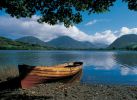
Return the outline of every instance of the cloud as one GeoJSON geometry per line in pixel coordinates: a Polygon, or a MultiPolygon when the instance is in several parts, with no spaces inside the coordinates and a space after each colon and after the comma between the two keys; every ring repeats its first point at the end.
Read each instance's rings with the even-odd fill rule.
{"type": "Polygon", "coordinates": [[[123,34],[137,33],[137,28],[134,28],[130,29],[126,27],[122,27],[119,31],[106,30],[102,32],[97,32],[93,34],[88,34],[82,31],[77,27],[75,26],[68,28],[64,27],[64,25],[60,24],[52,26],[46,23],[42,24],[39,24],[36,20],[40,17],[38,16],[34,16],[30,19],[31,18],[22,18],[20,19],[12,18],[8,16],[0,16],[0,35],[7,34],[5,35],[20,36],[34,36],[44,41],[48,41],[52,39],[56,38],[60,36],[68,36],[74,39],[81,41],[87,41],[91,42],[104,43],[109,44],[113,42],[114,40],[123,34]]]}
{"type": "Polygon", "coordinates": [[[101,33],[96,33],[93,35],[89,35],[79,29],[75,26],[68,28],[64,27],[62,24],[58,25],[51,26],[51,25],[45,23],[43,24],[39,24],[36,20],[40,17],[36,16],[33,16],[31,19],[27,18],[24,19],[24,18],[19,19],[13,18],[6,16],[8,17],[1,16],[0,19],[0,31],[5,33],[6,34],[14,34],[19,35],[26,36],[28,35],[37,37],[41,39],[41,40],[48,41],[54,38],[61,36],[68,36],[74,39],[81,41],[98,42],[100,41],[105,43],[109,43],[110,40],[112,42],[115,38],[115,37],[111,31],[105,31],[101,33]]]}
{"type": "Polygon", "coordinates": [[[91,20],[93,21],[89,21],[89,22],[85,24],[87,26],[92,25],[98,22],[100,20],[91,20]]]}
{"type": "Polygon", "coordinates": [[[98,32],[93,35],[92,35],[89,37],[93,40],[90,42],[94,42],[99,43],[97,42],[101,43],[104,43],[109,44],[113,42],[117,37],[118,36],[115,36],[113,32],[110,30],[106,30],[106,31],[99,33],[98,32]]]}
{"type": "Polygon", "coordinates": [[[127,27],[122,27],[120,31],[120,36],[128,34],[137,34],[137,28],[131,28],[131,29],[127,27]]]}
{"type": "Polygon", "coordinates": [[[92,20],[85,24],[87,26],[89,26],[95,24],[99,22],[108,22],[110,20],[106,19],[96,19],[92,20]]]}

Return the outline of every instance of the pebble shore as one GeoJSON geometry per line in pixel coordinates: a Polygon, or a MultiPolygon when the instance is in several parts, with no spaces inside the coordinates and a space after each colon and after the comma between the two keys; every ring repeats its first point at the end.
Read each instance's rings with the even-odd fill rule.
{"type": "Polygon", "coordinates": [[[35,87],[33,87],[29,89],[20,89],[22,88],[14,89],[9,89],[1,90],[0,93],[0,100],[137,100],[137,86],[130,86],[112,85],[104,85],[98,84],[100,85],[94,84],[89,84],[91,85],[84,84],[78,83],[80,82],[77,82],[73,83],[48,83],[40,84],[35,87]]]}

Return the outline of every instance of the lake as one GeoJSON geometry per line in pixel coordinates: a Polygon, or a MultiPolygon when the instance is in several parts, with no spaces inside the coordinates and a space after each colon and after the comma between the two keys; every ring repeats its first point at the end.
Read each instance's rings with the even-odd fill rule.
{"type": "Polygon", "coordinates": [[[93,84],[111,84],[130,85],[137,85],[137,52],[135,51],[48,51],[26,50],[1,50],[0,53],[0,67],[6,66],[13,67],[17,67],[18,64],[22,64],[39,65],[53,65],[67,62],[76,61],[83,61],[84,63],[82,74],[80,82],[82,83],[93,84]]]}

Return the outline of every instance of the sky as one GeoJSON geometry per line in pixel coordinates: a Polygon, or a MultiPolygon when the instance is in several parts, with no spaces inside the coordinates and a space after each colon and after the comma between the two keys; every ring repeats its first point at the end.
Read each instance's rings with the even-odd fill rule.
{"type": "Polygon", "coordinates": [[[22,18],[18,19],[10,17],[9,15],[2,11],[0,11],[0,36],[4,36],[12,39],[16,39],[25,36],[34,36],[44,41],[49,41],[60,36],[68,36],[79,41],[88,41],[94,43],[99,43],[110,44],[115,40],[121,36],[123,35],[130,34],[137,34],[137,12],[129,10],[126,3],[122,3],[121,0],[117,0],[113,7],[110,7],[110,12],[103,13],[99,14],[93,14],[89,15],[86,13],[82,13],[83,17],[83,22],[82,22],[79,24],[69,28],[64,27],[62,24],[60,24],[52,26],[46,23],[42,24],[40,24],[36,21],[39,17],[38,15],[34,15],[31,19],[27,18],[22,18]]]}

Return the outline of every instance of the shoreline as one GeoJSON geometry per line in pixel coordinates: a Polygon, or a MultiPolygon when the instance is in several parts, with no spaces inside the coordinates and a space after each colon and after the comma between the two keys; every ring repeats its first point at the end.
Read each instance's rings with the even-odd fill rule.
{"type": "MultiPolygon", "coordinates": [[[[29,89],[13,88],[12,90],[12,86],[11,84],[11,89],[0,89],[0,99],[5,100],[12,100],[12,99],[16,100],[21,100],[25,99],[30,100],[38,99],[43,100],[137,100],[137,86],[119,85],[111,85],[93,84],[89,84],[91,85],[86,84],[82,84],[77,81],[78,82],[70,83],[62,83],[58,82],[52,83],[46,83],[40,84],[36,86],[29,89]]],[[[0,87],[2,86],[1,83],[3,82],[0,82],[0,87]]]]}
{"type": "Polygon", "coordinates": [[[80,77],[75,78],[75,80],[71,81],[68,83],[55,82],[53,83],[46,83],[40,84],[36,86],[29,89],[22,89],[21,90],[20,85],[17,68],[13,69],[14,68],[9,69],[8,67],[5,67],[5,69],[1,70],[0,83],[0,100],[137,100],[137,86],[133,85],[118,85],[96,84],[92,84],[80,83],[79,81],[80,77]]]}

